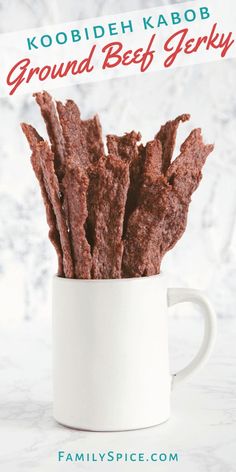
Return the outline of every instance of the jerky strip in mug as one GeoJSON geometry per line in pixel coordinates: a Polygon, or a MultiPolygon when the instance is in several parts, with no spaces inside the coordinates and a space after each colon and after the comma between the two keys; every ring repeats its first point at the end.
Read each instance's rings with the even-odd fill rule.
{"type": "Polygon", "coordinates": [[[143,165],[143,179],[144,181],[150,178],[155,178],[159,177],[162,173],[162,147],[161,142],[157,139],[147,143],[145,149],[145,155],[143,165]]]}
{"type": "Polygon", "coordinates": [[[165,175],[168,169],[172,159],[176,141],[177,132],[180,122],[184,122],[190,119],[190,114],[184,114],[179,116],[175,120],[169,121],[161,127],[160,131],[156,134],[155,139],[157,139],[161,142],[163,150],[162,161],[162,173],[165,175]]]}
{"type": "Polygon", "coordinates": [[[163,227],[162,242],[162,258],[168,250],[173,248],[184,232],[186,227],[187,221],[188,210],[192,194],[197,188],[202,177],[201,170],[208,156],[213,151],[214,145],[205,145],[203,142],[200,129],[194,129],[181,147],[181,153],[173,162],[170,166],[167,172],[167,177],[172,187],[170,206],[166,213],[163,227]]]}
{"type": "Polygon", "coordinates": [[[92,207],[94,228],[93,229],[94,240],[93,251],[92,278],[106,279],[109,278],[121,278],[121,267],[123,251],[123,243],[122,238],[125,207],[129,182],[129,172],[127,164],[114,156],[109,155],[98,162],[97,167],[94,171],[96,174],[93,179],[93,202],[92,207]]]}
{"type": "Polygon", "coordinates": [[[39,183],[44,204],[46,212],[46,217],[49,228],[48,236],[56,251],[58,259],[58,276],[64,276],[63,266],[62,247],[61,249],[60,236],[57,227],[55,214],[45,186],[42,169],[41,167],[40,156],[37,146],[37,144],[43,141],[43,140],[34,128],[30,125],[22,123],[22,129],[25,135],[30,146],[32,152],[31,159],[31,163],[36,177],[39,183]]]}
{"type": "Polygon", "coordinates": [[[162,236],[162,227],[164,215],[169,202],[171,187],[163,176],[153,178],[147,178],[142,188],[137,208],[131,215],[128,222],[126,237],[124,245],[124,251],[122,265],[122,277],[139,277],[157,274],[160,272],[160,263],[161,259],[160,248],[160,243],[162,236]]]}
{"type": "Polygon", "coordinates": [[[96,163],[104,152],[104,148],[102,138],[102,128],[98,116],[96,116],[92,119],[83,121],[81,118],[80,111],[76,104],[71,100],[68,100],[64,106],[60,101],[56,103],[66,145],[66,152],[67,156],[73,156],[80,165],[82,167],[86,169],[90,164],[96,163]]]}
{"type": "Polygon", "coordinates": [[[59,183],[57,177],[55,173],[54,164],[54,155],[51,150],[47,142],[41,141],[37,146],[40,157],[44,180],[47,191],[56,217],[57,225],[59,232],[63,255],[63,265],[65,277],[69,278],[73,278],[74,276],[73,264],[71,251],[69,235],[67,228],[65,216],[62,207],[60,197],[59,183]]]}
{"type": "Polygon", "coordinates": [[[57,114],[55,106],[51,96],[47,92],[43,92],[35,93],[34,95],[35,99],[41,110],[41,113],[44,119],[46,126],[51,145],[52,152],[54,153],[55,159],[55,170],[58,177],[59,182],[61,181],[64,174],[64,167],[65,145],[64,140],[60,123],[57,114]]]}
{"type": "Polygon", "coordinates": [[[189,202],[192,194],[197,188],[202,178],[202,168],[209,154],[213,151],[214,147],[213,145],[205,145],[202,140],[201,129],[196,129],[191,132],[189,136],[182,145],[180,149],[181,152],[179,156],[173,161],[168,170],[166,176],[181,200],[185,202],[189,202]]]}
{"type": "Polygon", "coordinates": [[[183,234],[186,228],[189,204],[181,201],[176,193],[172,188],[170,196],[169,204],[166,210],[162,225],[161,239],[160,244],[160,254],[162,259],[166,252],[173,248],[177,242],[183,234]]]}
{"type": "Polygon", "coordinates": [[[67,166],[65,175],[63,179],[64,197],[64,203],[68,220],[68,224],[70,229],[74,265],[75,277],[79,279],[91,279],[91,274],[92,260],[90,246],[86,238],[85,225],[88,214],[87,209],[87,193],[89,181],[88,178],[82,169],[81,169],[76,165],[72,164],[67,166]]]}
{"type": "Polygon", "coordinates": [[[142,181],[142,169],[145,151],[143,145],[136,145],[141,139],[141,134],[133,131],[122,136],[110,135],[107,136],[107,142],[108,152],[112,155],[116,156],[123,161],[128,163],[129,167],[129,173],[130,183],[128,191],[125,213],[124,222],[124,235],[125,235],[128,219],[130,215],[134,210],[136,208],[140,190],[142,181]]]}

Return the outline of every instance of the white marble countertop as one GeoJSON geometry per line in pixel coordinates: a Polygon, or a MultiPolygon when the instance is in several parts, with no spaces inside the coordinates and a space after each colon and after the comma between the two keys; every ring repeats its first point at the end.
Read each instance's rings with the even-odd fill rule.
{"type": "MultiPolygon", "coordinates": [[[[68,429],[56,423],[52,417],[51,352],[51,325],[45,317],[33,322],[25,322],[3,327],[0,336],[0,343],[4,354],[1,361],[0,429],[1,469],[5,472],[89,470],[87,471],[120,470],[124,471],[137,470],[145,471],[154,470],[190,472],[230,472],[236,470],[235,462],[235,393],[236,381],[235,376],[236,354],[235,346],[236,320],[219,320],[217,343],[213,354],[207,366],[193,377],[192,381],[188,382],[172,394],[172,417],[168,422],[160,426],[143,430],[121,433],[92,433],[68,429]],[[177,452],[179,456],[179,462],[113,463],[86,462],[82,463],[58,462],[57,454],[60,449],[67,453],[86,452],[95,453],[112,450],[119,452],[163,452],[167,454],[177,452]]],[[[170,352],[172,369],[178,369],[188,362],[196,350],[201,337],[201,324],[194,315],[189,318],[176,316],[169,319],[170,335],[170,352]]]]}

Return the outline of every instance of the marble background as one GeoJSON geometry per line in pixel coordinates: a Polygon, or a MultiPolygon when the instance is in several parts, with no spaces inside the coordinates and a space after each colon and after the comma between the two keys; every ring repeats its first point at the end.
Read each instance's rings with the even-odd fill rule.
{"type": "MultiPolygon", "coordinates": [[[[50,92],[58,99],[73,98],[80,105],[84,119],[98,112],[102,121],[104,133],[123,133],[132,129],[141,130],[144,141],[151,138],[163,122],[185,112],[192,113],[191,122],[181,127],[177,148],[193,127],[202,127],[206,142],[215,143],[215,150],[205,166],[203,180],[192,201],[186,233],[178,244],[163,260],[163,270],[168,273],[171,285],[201,288],[206,291],[215,307],[220,321],[217,347],[209,367],[175,399],[177,415],[169,429],[165,427],[157,432],[123,436],[119,445],[120,449],[128,443],[129,447],[144,447],[180,448],[186,458],[179,470],[226,472],[234,471],[233,440],[235,429],[235,384],[234,377],[235,356],[234,337],[235,333],[236,251],[236,99],[235,89],[236,63],[233,59],[219,62],[165,71],[143,77],[138,76],[57,90],[50,92]],[[183,439],[176,441],[179,430],[183,439]]],[[[100,436],[78,435],[55,425],[51,417],[51,398],[50,281],[56,269],[56,258],[47,237],[47,227],[41,198],[29,161],[29,150],[19,125],[22,120],[32,123],[45,136],[45,130],[39,112],[32,97],[27,95],[23,97],[0,100],[0,268],[1,334],[3,352],[0,367],[4,377],[4,389],[0,398],[2,427],[1,441],[5,471],[57,470],[52,454],[56,448],[66,447],[75,449],[82,440],[85,447],[106,443],[100,436]]],[[[75,0],[0,0],[0,32],[4,32],[106,14],[178,2],[155,0],[89,0],[82,2],[75,0]]],[[[173,336],[173,362],[182,365],[187,362],[198,344],[201,328],[200,317],[193,312],[192,320],[184,322],[181,316],[185,309],[177,309],[170,328],[173,336]]],[[[114,439],[107,435],[108,446],[114,439]]]]}

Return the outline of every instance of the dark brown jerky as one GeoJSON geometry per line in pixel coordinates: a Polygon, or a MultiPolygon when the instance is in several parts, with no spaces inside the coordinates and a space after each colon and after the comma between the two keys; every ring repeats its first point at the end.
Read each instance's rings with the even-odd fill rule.
{"type": "Polygon", "coordinates": [[[129,176],[128,165],[115,157],[108,155],[107,157],[100,160],[97,165],[96,169],[93,170],[93,189],[89,190],[94,192],[90,208],[92,212],[93,230],[93,253],[92,278],[106,279],[113,278],[121,278],[121,266],[123,251],[123,245],[122,238],[125,207],[129,182],[129,176]]]}
{"type": "Polygon", "coordinates": [[[74,274],[72,257],[70,243],[65,217],[62,207],[60,197],[59,183],[57,177],[55,173],[54,164],[54,156],[47,142],[42,141],[37,145],[37,149],[39,153],[43,174],[45,185],[56,217],[57,225],[59,231],[61,244],[63,255],[63,265],[65,277],[69,278],[73,278],[74,274]]]}
{"type": "Polygon", "coordinates": [[[102,136],[102,127],[98,115],[96,115],[91,119],[81,121],[81,124],[85,139],[87,149],[90,157],[89,159],[91,163],[96,163],[104,153],[104,146],[102,136]]]}
{"type": "Polygon", "coordinates": [[[123,237],[126,238],[127,228],[130,215],[135,211],[139,204],[140,193],[143,185],[146,181],[148,183],[150,179],[153,181],[161,175],[162,157],[162,148],[161,144],[159,140],[153,140],[155,141],[148,142],[145,148],[142,146],[139,147],[139,154],[138,159],[133,161],[139,165],[131,167],[132,171],[132,186],[130,183],[127,200],[125,217],[124,224],[124,230],[123,237]],[[134,174],[134,170],[138,170],[136,174],[134,174]]]}
{"type": "Polygon", "coordinates": [[[136,208],[140,189],[142,181],[142,169],[144,158],[145,153],[145,149],[142,145],[138,146],[137,144],[141,138],[141,134],[134,131],[127,133],[121,137],[113,135],[107,135],[107,142],[108,152],[112,155],[116,156],[125,162],[129,163],[129,173],[130,183],[128,191],[126,207],[125,211],[124,224],[124,233],[125,235],[128,219],[130,215],[134,210],[136,208]]]}
{"type": "Polygon", "coordinates": [[[143,166],[145,153],[145,149],[141,144],[138,148],[138,153],[135,157],[130,163],[129,167],[130,181],[130,185],[128,191],[126,207],[125,211],[124,226],[124,234],[126,230],[129,217],[137,206],[140,190],[142,182],[142,176],[143,166]]]}
{"type": "Polygon", "coordinates": [[[87,170],[89,178],[89,182],[87,194],[87,205],[88,215],[85,227],[87,240],[90,246],[92,253],[93,251],[95,235],[94,233],[95,229],[96,213],[98,210],[97,200],[99,180],[99,176],[98,171],[99,168],[98,163],[90,166],[87,170]]]}
{"type": "Polygon", "coordinates": [[[166,210],[162,224],[162,227],[160,243],[160,255],[162,259],[166,252],[173,248],[177,242],[183,234],[186,228],[189,204],[181,201],[175,191],[172,189],[169,200],[169,204],[166,210]]]}
{"type": "Polygon", "coordinates": [[[169,206],[171,187],[163,176],[155,177],[153,180],[151,176],[146,178],[146,180],[142,187],[137,208],[130,217],[128,223],[126,237],[124,245],[124,251],[122,265],[122,277],[139,277],[157,274],[160,272],[161,252],[160,243],[162,236],[162,226],[166,210],[169,206]]]}
{"type": "Polygon", "coordinates": [[[143,178],[144,182],[147,179],[151,178],[153,179],[158,177],[161,175],[162,165],[162,146],[160,141],[156,139],[156,140],[151,141],[146,144],[145,152],[145,156],[143,164],[143,178]]]}
{"type": "Polygon", "coordinates": [[[52,151],[55,157],[55,170],[57,175],[60,182],[64,174],[65,145],[61,127],[58,118],[55,106],[51,96],[47,92],[43,92],[34,94],[36,101],[40,107],[42,115],[44,119],[51,144],[52,151]]]}
{"type": "Polygon", "coordinates": [[[201,171],[207,157],[212,151],[214,146],[210,145],[206,145],[203,143],[200,128],[192,131],[190,135],[182,145],[181,148],[181,153],[170,166],[167,172],[167,177],[172,186],[171,199],[169,209],[166,213],[163,227],[162,240],[162,246],[161,251],[163,255],[175,245],[185,231],[187,220],[188,210],[192,195],[198,186],[202,177],[201,171]]]}
{"type": "Polygon", "coordinates": [[[214,147],[213,145],[205,145],[202,140],[201,129],[194,129],[181,147],[181,153],[170,166],[166,175],[169,182],[170,182],[178,196],[183,202],[189,202],[192,194],[198,186],[202,177],[202,168],[209,154],[213,151],[214,147]]]}
{"type": "Polygon", "coordinates": [[[91,256],[90,247],[86,238],[85,229],[85,223],[88,215],[87,208],[87,204],[86,200],[89,181],[83,170],[73,164],[67,166],[65,176],[63,180],[64,196],[64,205],[66,206],[66,210],[71,237],[75,276],[77,279],[90,279],[91,277],[92,257],[91,256]]]}
{"type": "Polygon", "coordinates": [[[175,146],[176,138],[178,127],[181,121],[184,122],[190,119],[190,114],[184,114],[179,116],[173,121],[168,121],[165,125],[161,126],[160,130],[154,138],[157,139],[161,142],[163,150],[162,161],[162,172],[165,176],[172,159],[175,146]]]}
{"type": "Polygon", "coordinates": [[[86,169],[92,164],[96,163],[100,157],[104,152],[102,137],[102,131],[98,116],[96,116],[90,120],[81,121],[80,111],[76,104],[72,100],[68,100],[64,106],[61,102],[57,102],[57,108],[61,124],[66,145],[66,155],[75,158],[80,165],[82,167],[86,169]]]}
{"type": "Polygon", "coordinates": [[[181,147],[181,154],[169,167],[166,178],[169,182],[162,177],[156,177],[156,167],[152,165],[153,161],[152,152],[150,160],[144,163],[144,180],[137,209],[130,217],[128,222],[122,267],[123,271],[123,276],[130,277],[147,275],[151,275],[159,272],[162,258],[166,252],[172,248],[182,235],[186,227],[188,210],[192,194],[196,189],[201,179],[201,170],[209,153],[213,150],[213,146],[209,145],[204,145],[201,135],[201,130],[194,130],[189,137],[181,147]],[[154,196],[152,189],[157,185],[156,192],[154,196]],[[167,183],[161,188],[160,183],[164,184],[167,183]],[[152,183],[157,179],[155,185],[152,183]]]}
{"type": "Polygon", "coordinates": [[[116,156],[129,163],[136,159],[138,155],[138,149],[137,142],[139,142],[141,138],[141,134],[134,131],[127,133],[123,136],[109,135],[107,137],[107,146],[109,154],[116,156]]]}
{"type": "Polygon", "coordinates": [[[22,123],[22,129],[29,143],[32,152],[31,159],[32,166],[37,179],[39,183],[43,200],[45,206],[47,222],[49,227],[49,238],[55,249],[57,254],[58,260],[58,276],[64,276],[63,263],[62,252],[59,233],[57,229],[56,220],[52,205],[49,198],[45,187],[41,165],[40,160],[40,155],[37,146],[39,142],[43,141],[43,140],[32,126],[22,123]]]}

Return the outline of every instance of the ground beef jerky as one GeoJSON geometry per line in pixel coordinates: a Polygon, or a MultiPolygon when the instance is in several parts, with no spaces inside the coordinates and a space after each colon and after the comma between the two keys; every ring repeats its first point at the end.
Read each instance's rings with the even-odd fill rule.
{"type": "Polygon", "coordinates": [[[152,141],[151,141],[146,144],[144,161],[143,164],[143,181],[148,180],[146,179],[152,178],[152,179],[161,175],[162,171],[162,147],[161,142],[157,139],[152,141]]]}
{"type": "Polygon", "coordinates": [[[36,93],[34,94],[36,101],[40,107],[42,115],[44,119],[51,144],[52,152],[54,153],[55,159],[54,163],[56,173],[60,182],[64,174],[64,169],[65,147],[64,140],[61,127],[58,118],[55,106],[53,101],[50,95],[46,91],[41,93],[36,93]]]}
{"type": "Polygon", "coordinates": [[[86,232],[86,236],[91,248],[91,251],[93,251],[95,236],[94,232],[95,230],[96,213],[98,212],[97,197],[99,189],[99,176],[98,171],[99,167],[98,164],[92,164],[87,170],[89,178],[89,182],[87,194],[87,202],[88,216],[86,222],[85,228],[86,232]]]}
{"type": "Polygon", "coordinates": [[[129,163],[135,159],[138,155],[138,148],[137,144],[141,139],[141,134],[134,131],[127,133],[121,137],[114,135],[107,135],[107,144],[108,152],[112,155],[114,155],[129,163]]]}
{"type": "Polygon", "coordinates": [[[92,119],[86,120],[81,121],[81,124],[84,135],[87,148],[91,163],[96,163],[101,156],[104,155],[104,146],[102,138],[102,129],[100,121],[98,115],[95,115],[92,119]]]}
{"type": "Polygon", "coordinates": [[[141,186],[142,182],[142,172],[145,150],[141,144],[138,148],[138,153],[130,163],[129,166],[129,171],[130,185],[128,191],[126,206],[125,212],[124,225],[124,234],[126,230],[129,217],[137,206],[138,199],[141,186]]]}
{"type": "Polygon", "coordinates": [[[160,250],[160,241],[162,237],[162,225],[165,213],[169,203],[171,187],[163,176],[155,177],[153,180],[151,176],[146,179],[141,190],[137,208],[132,214],[129,219],[127,229],[124,245],[124,252],[122,266],[122,277],[140,277],[150,275],[158,274],[160,270],[161,255],[160,250]]]}
{"type": "Polygon", "coordinates": [[[212,145],[204,145],[200,129],[194,129],[184,143],[182,145],[180,149],[181,153],[170,166],[166,175],[168,180],[171,184],[181,200],[185,202],[189,202],[192,194],[198,186],[202,177],[202,168],[208,156],[213,150],[214,146],[212,145]]]}
{"type": "Polygon", "coordinates": [[[182,201],[181,200],[176,193],[172,188],[170,195],[169,204],[167,208],[163,219],[161,233],[161,237],[159,242],[160,250],[160,259],[161,261],[166,252],[173,248],[184,232],[186,228],[189,204],[182,201]]]}
{"type": "Polygon", "coordinates": [[[128,277],[150,275],[154,273],[158,273],[160,268],[160,246],[159,242],[162,234],[162,223],[165,209],[168,205],[168,195],[170,191],[170,187],[167,182],[161,174],[162,162],[162,146],[159,140],[149,141],[144,149],[143,163],[142,182],[138,198],[137,207],[129,218],[125,238],[125,245],[122,270],[124,277],[128,277]],[[138,257],[134,256],[137,252],[138,257]]]}
{"type": "MultiPolygon", "coordinates": [[[[159,271],[162,258],[166,252],[174,246],[181,236],[186,228],[188,209],[192,193],[196,190],[201,178],[201,170],[209,153],[213,150],[213,146],[203,144],[200,130],[194,130],[189,137],[181,147],[181,154],[170,166],[167,172],[166,179],[166,183],[168,187],[156,191],[155,198],[149,194],[152,187],[152,182],[158,175],[160,168],[160,153],[155,157],[152,144],[150,150],[150,155],[146,152],[146,160],[149,155],[148,161],[144,163],[144,183],[137,209],[131,216],[128,222],[122,268],[124,276],[130,277],[137,276],[151,275],[159,271]],[[135,256],[135,252],[139,255],[137,263],[135,256]],[[152,201],[155,201],[154,209],[152,206],[152,201]],[[153,208],[152,213],[147,209],[153,208]]],[[[163,181],[164,176],[157,178],[157,182],[163,181]]]]}
{"type": "Polygon", "coordinates": [[[129,166],[129,173],[130,183],[128,191],[125,213],[124,222],[124,233],[125,233],[129,216],[133,212],[136,207],[137,203],[142,180],[142,169],[144,153],[145,151],[143,145],[136,144],[141,140],[141,134],[133,131],[120,137],[115,135],[107,135],[107,142],[108,152],[112,155],[116,156],[125,162],[127,162],[129,166]]]}
{"type": "Polygon", "coordinates": [[[93,257],[92,270],[92,278],[98,278],[102,279],[113,278],[121,278],[121,267],[123,251],[123,243],[122,239],[124,214],[128,188],[129,184],[129,178],[128,165],[115,156],[108,155],[107,157],[100,160],[94,170],[94,176],[93,180],[94,184],[93,210],[94,232],[93,257]]]}
{"type": "Polygon", "coordinates": [[[46,190],[44,181],[43,176],[40,159],[40,155],[37,146],[37,144],[43,140],[32,126],[22,123],[22,129],[29,143],[31,150],[32,150],[31,161],[34,172],[39,183],[43,200],[45,206],[47,222],[49,227],[49,238],[55,249],[58,257],[58,276],[64,276],[63,265],[62,251],[61,247],[60,238],[56,223],[56,219],[50,199],[46,190]]]}
{"type": "Polygon", "coordinates": [[[75,156],[81,167],[86,168],[92,164],[97,162],[99,158],[104,152],[102,137],[102,129],[99,120],[97,116],[90,120],[85,121],[81,120],[80,112],[76,104],[72,100],[68,100],[64,106],[61,102],[57,102],[57,108],[61,124],[66,145],[66,155],[71,156],[71,155],[75,156]]]}
{"type": "Polygon", "coordinates": [[[206,145],[203,143],[200,129],[195,129],[182,145],[181,148],[181,153],[170,166],[167,172],[167,177],[172,186],[171,199],[169,209],[166,213],[164,221],[162,233],[161,250],[162,256],[176,244],[186,229],[188,210],[192,195],[198,186],[202,177],[201,171],[206,159],[213,149],[213,145],[206,145]]]}
{"type": "Polygon", "coordinates": [[[74,265],[75,278],[89,279],[91,276],[92,259],[89,244],[86,238],[85,225],[88,214],[87,207],[87,193],[89,180],[84,171],[74,164],[73,160],[67,167],[65,175],[63,179],[64,197],[64,205],[66,206],[66,210],[70,231],[72,246],[72,250],[74,265]]]}
{"type": "Polygon", "coordinates": [[[181,121],[184,122],[190,119],[190,115],[185,114],[178,116],[174,121],[168,121],[165,125],[161,126],[160,130],[155,137],[157,139],[161,142],[163,150],[162,159],[162,173],[165,175],[168,168],[170,164],[172,159],[175,146],[176,138],[178,127],[181,121]]]}
{"type": "Polygon", "coordinates": [[[185,230],[189,205],[192,194],[201,180],[201,169],[213,147],[203,144],[200,130],[194,130],[182,146],[180,155],[172,162],[178,124],[189,119],[189,115],[182,115],[162,126],[153,141],[148,142],[146,146],[139,144],[142,135],[133,131],[122,136],[107,136],[107,144],[109,155],[105,158],[100,121],[96,115],[92,120],[81,121],[80,111],[73,101],[69,100],[65,105],[58,101],[56,109],[50,96],[46,92],[35,95],[46,123],[52,149],[42,139],[32,127],[22,126],[32,149],[32,163],[40,185],[46,208],[50,231],[50,237],[58,253],[59,261],[59,274],[66,277],[87,278],[104,278],[137,277],[158,274],[162,258],[167,251],[173,247],[185,230]]]}
{"type": "Polygon", "coordinates": [[[60,196],[59,184],[54,168],[54,156],[47,142],[41,141],[37,146],[40,157],[44,180],[47,191],[56,217],[57,225],[60,236],[61,245],[63,254],[63,265],[65,277],[69,278],[73,278],[74,274],[72,258],[69,235],[68,233],[65,216],[61,205],[60,196]]]}

